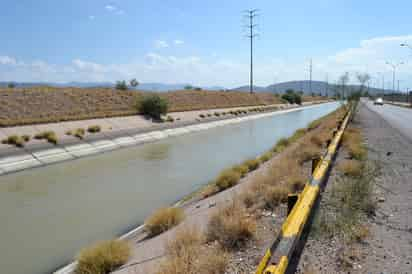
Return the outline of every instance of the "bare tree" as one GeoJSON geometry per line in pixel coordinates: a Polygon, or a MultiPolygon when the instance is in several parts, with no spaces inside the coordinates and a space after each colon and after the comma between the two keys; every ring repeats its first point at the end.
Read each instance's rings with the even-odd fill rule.
{"type": "Polygon", "coordinates": [[[339,77],[339,84],[341,85],[342,89],[342,94],[343,98],[347,97],[345,95],[345,90],[346,86],[350,79],[349,77],[349,73],[347,72],[344,73],[344,74],[339,77]]]}
{"type": "Polygon", "coordinates": [[[362,94],[365,87],[365,85],[371,78],[369,74],[367,73],[357,73],[356,77],[360,85],[359,93],[360,92],[362,94]]]}

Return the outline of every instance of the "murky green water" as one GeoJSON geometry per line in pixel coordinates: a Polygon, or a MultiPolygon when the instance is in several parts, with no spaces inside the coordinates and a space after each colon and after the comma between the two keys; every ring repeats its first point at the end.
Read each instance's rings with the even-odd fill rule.
{"type": "Polygon", "coordinates": [[[91,157],[0,177],[0,261],[1,273],[13,274],[32,273],[48,273],[65,263],[70,261],[80,248],[99,240],[112,238],[143,222],[144,218],[158,207],[168,205],[188,194],[215,177],[222,169],[262,153],[270,148],[278,139],[291,135],[296,129],[307,126],[308,123],[338,108],[338,103],[330,103],[302,110],[199,132],[168,139],[155,143],[129,148],[91,157]]]}

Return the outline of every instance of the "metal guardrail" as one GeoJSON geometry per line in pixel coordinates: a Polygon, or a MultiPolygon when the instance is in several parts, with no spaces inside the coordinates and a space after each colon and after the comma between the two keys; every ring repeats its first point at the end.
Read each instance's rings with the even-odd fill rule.
{"type": "Polygon", "coordinates": [[[351,111],[348,111],[340,125],[339,129],[335,134],[332,141],[329,145],[327,151],[315,168],[310,181],[305,187],[282,226],[281,231],[279,235],[271,247],[266,251],[264,256],[257,267],[256,274],[278,274],[285,273],[287,269],[292,256],[298,244],[303,230],[313,210],[314,205],[319,195],[320,188],[326,178],[332,162],[342,138],[345,129],[351,117],[351,111]]]}

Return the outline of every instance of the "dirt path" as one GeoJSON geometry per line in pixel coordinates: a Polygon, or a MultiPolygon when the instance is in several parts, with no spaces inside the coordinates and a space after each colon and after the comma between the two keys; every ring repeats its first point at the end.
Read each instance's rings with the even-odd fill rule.
{"type": "MultiPolygon", "coordinates": [[[[375,217],[365,220],[364,224],[369,228],[370,234],[365,240],[349,249],[336,236],[331,239],[318,238],[311,233],[309,237],[299,263],[297,273],[412,273],[412,184],[410,179],[412,174],[412,143],[383,119],[365,106],[361,106],[356,119],[362,129],[368,149],[368,160],[377,162],[381,172],[376,179],[375,193],[378,204],[375,217]]],[[[335,169],[323,194],[320,210],[327,210],[328,199],[331,195],[331,187],[338,182],[335,169]]],[[[343,151],[338,157],[338,162],[344,159],[346,155],[343,151]]]]}

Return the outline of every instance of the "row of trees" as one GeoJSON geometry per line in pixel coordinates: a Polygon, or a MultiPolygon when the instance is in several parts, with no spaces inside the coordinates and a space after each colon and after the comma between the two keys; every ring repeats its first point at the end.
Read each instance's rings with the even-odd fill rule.
{"type": "Polygon", "coordinates": [[[115,85],[115,88],[118,90],[128,90],[129,86],[133,88],[136,88],[140,83],[135,79],[133,79],[129,81],[129,83],[123,80],[121,81],[117,81],[115,85]]]}

